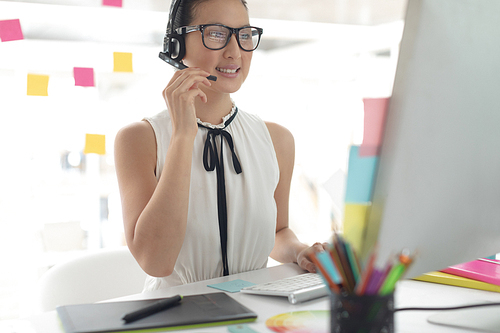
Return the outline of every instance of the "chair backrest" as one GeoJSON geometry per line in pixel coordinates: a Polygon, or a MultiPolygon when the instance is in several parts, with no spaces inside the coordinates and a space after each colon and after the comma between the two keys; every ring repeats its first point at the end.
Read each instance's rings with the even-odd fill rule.
{"type": "Polygon", "coordinates": [[[40,277],[38,288],[38,310],[42,312],[54,310],[59,305],[91,303],[133,294],[139,293],[143,290],[146,274],[140,267],[126,246],[112,249],[102,249],[79,256],[69,261],[54,266],[40,277]]]}

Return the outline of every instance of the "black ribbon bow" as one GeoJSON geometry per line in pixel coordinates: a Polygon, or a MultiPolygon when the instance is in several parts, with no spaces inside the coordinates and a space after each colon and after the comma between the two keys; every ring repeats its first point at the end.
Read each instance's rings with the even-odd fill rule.
{"type": "Polygon", "coordinates": [[[227,209],[225,185],[224,167],[223,158],[223,140],[226,139],[231,152],[234,170],[239,175],[242,171],[241,166],[237,156],[234,150],[234,144],[231,134],[225,130],[235,117],[239,109],[236,109],[234,113],[224,124],[224,128],[210,128],[200,124],[197,125],[201,127],[209,129],[207,135],[205,142],[203,154],[203,163],[206,171],[212,171],[216,170],[217,180],[217,199],[218,209],[219,231],[221,243],[221,247],[223,267],[223,272],[224,276],[229,275],[229,271],[227,257],[227,209]],[[221,139],[220,144],[220,158],[217,150],[216,139],[218,135],[221,139]]]}

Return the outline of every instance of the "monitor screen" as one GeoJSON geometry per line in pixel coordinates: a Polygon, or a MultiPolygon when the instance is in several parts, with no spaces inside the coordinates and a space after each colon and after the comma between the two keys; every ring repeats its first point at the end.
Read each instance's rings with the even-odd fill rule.
{"type": "Polygon", "coordinates": [[[371,214],[368,219],[368,237],[364,248],[371,248],[378,237],[378,257],[382,264],[390,254],[407,248],[418,253],[406,276],[411,277],[500,252],[500,23],[500,0],[409,0],[392,96],[389,104],[377,175],[375,181],[371,214]]]}

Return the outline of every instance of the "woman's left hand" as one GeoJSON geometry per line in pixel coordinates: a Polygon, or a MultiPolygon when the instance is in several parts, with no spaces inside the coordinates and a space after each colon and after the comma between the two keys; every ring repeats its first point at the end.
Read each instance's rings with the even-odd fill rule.
{"type": "Polygon", "coordinates": [[[326,243],[322,243],[316,242],[310,247],[306,248],[299,253],[297,257],[297,264],[303,269],[309,272],[316,273],[316,268],[314,263],[309,260],[309,256],[311,253],[315,253],[324,251],[328,250],[328,244],[326,243]]]}

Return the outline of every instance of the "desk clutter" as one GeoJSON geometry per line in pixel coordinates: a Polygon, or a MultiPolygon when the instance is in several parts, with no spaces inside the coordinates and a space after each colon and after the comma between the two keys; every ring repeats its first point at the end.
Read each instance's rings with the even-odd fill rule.
{"type": "Polygon", "coordinates": [[[372,252],[363,266],[356,252],[349,243],[345,241],[341,235],[334,234],[328,251],[308,254],[310,258],[315,264],[317,269],[329,287],[331,294],[330,321],[331,332],[335,333],[360,332],[394,332],[394,291],[397,283],[403,276],[414,260],[414,256],[404,251],[397,256],[388,258],[384,267],[375,267],[376,257],[376,251],[372,252]]]}
{"type": "Polygon", "coordinates": [[[377,252],[373,251],[363,266],[356,252],[350,244],[344,240],[342,236],[338,234],[334,234],[328,251],[314,253],[310,253],[309,257],[329,287],[331,292],[335,294],[354,294],[359,296],[366,295],[379,295],[383,296],[393,293],[397,282],[402,278],[414,259],[414,255],[411,255],[405,251],[396,256],[388,258],[386,265],[383,267],[375,267],[375,263],[377,258],[377,252]]]}

